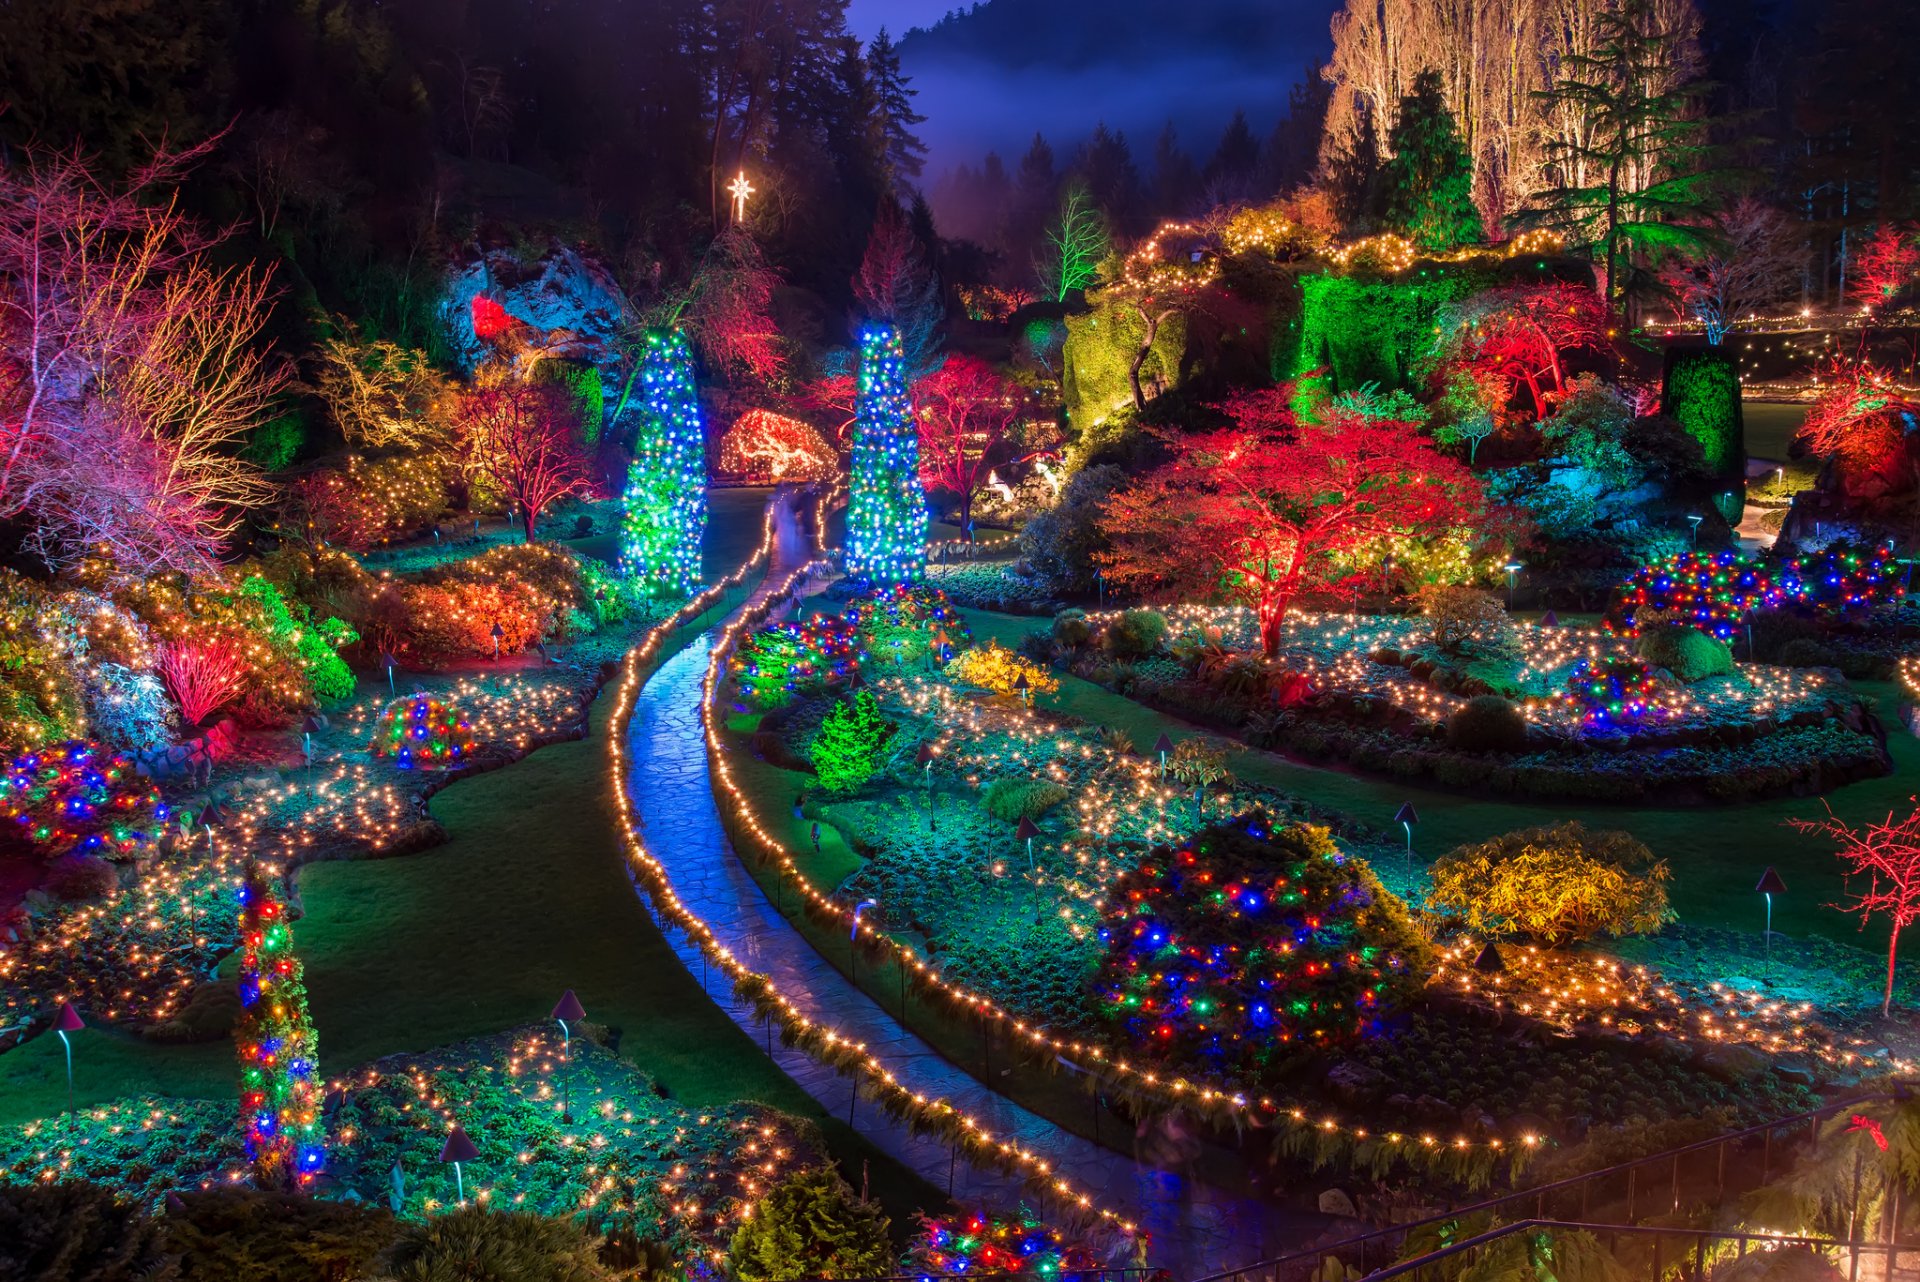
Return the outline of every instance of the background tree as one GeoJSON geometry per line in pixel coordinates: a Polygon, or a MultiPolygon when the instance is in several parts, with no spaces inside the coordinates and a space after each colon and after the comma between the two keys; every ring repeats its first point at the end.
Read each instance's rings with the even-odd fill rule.
{"type": "Polygon", "coordinates": [[[1414,425],[1368,418],[1335,405],[1321,422],[1301,421],[1291,409],[1292,388],[1280,387],[1240,395],[1220,407],[1234,423],[1228,428],[1166,438],[1173,460],[1111,496],[1100,524],[1112,547],[1098,558],[1115,584],[1138,590],[1197,590],[1238,601],[1256,611],[1264,653],[1278,655],[1285,612],[1300,594],[1343,581],[1338,555],[1387,536],[1420,539],[1451,532],[1470,522],[1484,505],[1477,483],[1460,463],[1442,456],[1414,425]]]}
{"type": "Polygon", "coordinates": [[[1696,78],[1674,78],[1688,34],[1656,0],[1619,0],[1619,8],[1594,15],[1599,39],[1591,52],[1571,56],[1545,98],[1555,112],[1581,117],[1586,127],[1578,137],[1555,141],[1548,154],[1550,183],[1538,203],[1579,242],[1587,245],[1602,276],[1602,291],[1610,307],[1619,308],[1640,291],[1639,256],[1698,251],[1712,243],[1709,225],[1713,193],[1721,176],[1706,167],[1711,143],[1701,109],[1709,86],[1696,78]]]}
{"type": "Polygon", "coordinates": [[[928,262],[927,252],[908,224],[907,216],[892,197],[882,200],[858,271],[851,282],[862,320],[887,322],[894,326],[899,336],[909,378],[919,377],[933,366],[939,353],[945,309],[939,282],[928,262]]]}
{"type": "Polygon", "coordinates": [[[1083,183],[1075,181],[1068,184],[1060,198],[1057,215],[1045,230],[1043,252],[1036,265],[1042,291],[1056,301],[1065,301],[1074,291],[1085,291],[1096,282],[1100,263],[1107,257],[1110,247],[1107,220],[1083,183]]]}
{"type": "Polygon", "coordinates": [[[901,69],[899,47],[883,25],[868,46],[865,57],[869,84],[874,106],[876,127],[882,138],[887,173],[894,193],[904,192],[911,180],[922,175],[927,149],[913,130],[927,119],[912,109],[912,100],[918,91],[911,87],[901,69]]]}
{"type": "Polygon", "coordinates": [[[1391,154],[1381,171],[1388,223],[1402,229],[1422,250],[1443,251],[1481,239],[1480,215],[1472,199],[1472,163],[1443,97],[1439,72],[1428,68],[1415,78],[1411,93],[1400,100],[1399,113],[1388,140],[1391,154]]]}
{"type": "MultiPolygon", "coordinates": [[[[730,380],[769,386],[781,380],[788,363],[787,345],[772,315],[773,296],[782,282],[751,235],[735,228],[716,237],[695,272],[680,306],[663,318],[663,324],[676,320],[705,360],[709,373],[730,380]]],[[[637,374],[641,364],[636,360],[632,373],[637,374]]]]}
{"type": "Polygon", "coordinates": [[[1920,804],[1902,818],[1890,811],[1884,821],[1857,828],[1841,822],[1830,809],[1825,820],[1788,820],[1798,832],[1823,834],[1834,842],[1848,877],[1848,898],[1834,906],[1859,917],[1862,930],[1877,916],[1885,919],[1889,932],[1883,1016],[1889,1015],[1894,988],[1899,937],[1904,928],[1920,918],[1920,804]],[[1864,889],[1852,889],[1856,881],[1864,882],[1864,889]]]}
{"type": "Polygon", "coordinates": [[[1024,402],[1019,386],[977,357],[956,354],[948,357],[938,370],[918,381],[913,390],[920,435],[919,460],[921,478],[925,487],[955,495],[960,501],[962,526],[972,538],[972,502],[1020,418],[1024,402]]]}
{"type": "Polygon", "coordinates": [[[447,414],[450,391],[446,379],[435,370],[426,354],[385,339],[364,339],[345,318],[339,318],[339,331],[323,339],[316,354],[312,390],[324,401],[349,443],[371,449],[413,449],[444,444],[448,434],[447,414]]]}
{"type": "Polygon", "coordinates": [[[1714,239],[1669,257],[1660,274],[1661,283],[1671,294],[1679,311],[1702,324],[1710,344],[1718,346],[1737,318],[1783,299],[1795,286],[1805,258],[1800,238],[1782,212],[1755,196],[1741,196],[1713,219],[1714,239]]]}
{"type": "Polygon", "coordinates": [[[1862,242],[1854,263],[1854,280],[1858,294],[1876,313],[1912,285],[1920,265],[1920,227],[1912,223],[1882,222],[1862,242]]]}
{"type": "Polygon", "coordinates": [[[238,453],[287,381],[287,370],[261,348],[270,294],[261,272],[216,266],[211,254],[216,239],[192,224],[170,192],[205,149],[155,155],[120,183],[109,183],[78,153],[32,153],[0,173],[0,507],[0,516],[25,516],[34,526],[32,545],[57,568],[104,549],[123,574],[207,569],[248,506],[266,501],[272,492],[238,453]]]}
{"type": "Polygon", "coordinates": [[[506,503],[520,517],[527,542],[535,541],[537,516],[556,499],[589,489],[591,465],[577,443],[577,429],[565,391],[556,385],[503,381],[470,389],[461,396],[457,412],[458,448],[469,475],[506,503]]]}

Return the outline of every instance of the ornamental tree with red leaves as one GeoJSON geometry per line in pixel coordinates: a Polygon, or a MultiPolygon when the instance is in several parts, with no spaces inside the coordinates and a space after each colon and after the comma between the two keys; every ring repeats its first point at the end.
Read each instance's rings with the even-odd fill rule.
{"type": "Polygon", "coordinates": [[[1440,371],[1463,365],[1477,373],[1491,373],[1527,389],[1535,419],[1547,418],[1568,387],[1570,356],[1605,353],[1609,338],[1609,318],[1601,296],[1584,286],[1559,282],[1542,285],[1517,285],[1482,291],[1450,307],[1442,318],[1438,350],[1440,371]]]}
{"type": "Polygon", "coordinates": [[[1812,453],[1835,461],[1842,487],[1848,495],[1862,498],[1900,492],[1920,485],[1920,461],[1909,448],[1908,437],[1920,424],[1920,404],[1900,393],[1892,376],[1865,359],[1834,358],[1821,370],[1819,381],[1823,389],[1810,408],[1798,435],[1812,453]]]}
{"type": "Polygon", "coordinates": [[[1479,483],[1460,462],[1443,456],[1412,423],[1365,417],[1349,409],[1330,405],[1324,422],[1303,422],[1290,408],[1291,386],[1246,393],[1220,405],[1234,426],[1185,436],[1164,434],[1174,459],[1111,497],[1099,524],[1112,549],[1097,556],[1115,585],[1138,591],[1197,588],[1255,609],[1266,655],[1277,655],[1285,612],[1298,596],[1345,582],[1338,557],[1391,536],[1428,539],[1473,522],[1486,509],[1479,483]]]}
{"type": "Polygon", "coordinates": [[[1893,995],[1899,937],[1904,928],[1920,918],[1920,798],[1909,798],[1917,805],[1909,815],[1898,819],[1891,811],[1883,822],[1856,828],[1840,821],[1827,806],[1828,816],[1823,820],[1789,819],[1790,825],[1800,832],[1824,834],[1837,844],[1836,855],[1845,865],[1849,888],[1847,901],[1830,905],[1859,917],[1862,931],[1875,916],[1885,917],[1890,930],[1882,1017],[1889,1014],[1893,995]],[[1865,890],[1851,889],[1856,879],[1865,879],[1865,890]]]}
{"type": "Polygon", "coordinates": [[[507,500],[521,516],[527,542],[535,542],[537,517],[550,503],[566,495],[586,492],[590,488],[591,463],[578,444],[574,410],[564,389],[557,385],[504,382],[469,390],[461,396],[457,412],[458,448],[467,471],[507,500]]]}
{"type": "Polygon", "coordinates": [[[1019,387],[986,362],[970,355],[950,355],[939,369],[915,382],[912,393],[920,435],[919,464],[923,486],[953,494],[960,500],[962,527],[970,530],[972,501],[1021,415],[1024,399],[1019,387]]]}
{"type": "Polygon", "coordinates": [[[188,727],[197,726],[210,714],[239,696],[245,684],[248,665],[237,645],[225,637],[214,637],[163,642],[156,650],[156,671],[179,707],[188,727]]]}
{"type": "Polygon", "coordinates": [[[1854,258],[1854,276],[1860,294],[1868,306],[1876,312],[1913,283],[1920,268],[1920,225],[1905,223],[1880,223],[1863,243],[1854,258]]]}
{"type": "Polygon", "coordinates": [[[834,439],[844,446],[849,442],[851,428],[857,416],[857,381],[851,373],[823,375],[802,386],[793,400],[800,409],[832,419],[834,439]]]}

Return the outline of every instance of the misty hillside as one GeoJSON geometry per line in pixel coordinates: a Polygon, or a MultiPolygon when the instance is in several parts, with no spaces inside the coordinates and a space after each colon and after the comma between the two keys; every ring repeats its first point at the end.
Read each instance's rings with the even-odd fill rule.
{"type": "Polygon", "coordinates": [[[1158,0],[990,0],[953,12],[930,28],[913,30],[902,42],[906,64],[963,59],[981,61],[1009,69],[1049,67],[1072,71],[1100,65],[1141,65],[1192,50],[1216,59],[1224,49],[1234,51],[1248,64],[1278,64],[1292,74],[1300,60],[1327,43],[1327,20],[1334,6],[1329,0],[1197,0],[1172,8],[1158,0]]]}

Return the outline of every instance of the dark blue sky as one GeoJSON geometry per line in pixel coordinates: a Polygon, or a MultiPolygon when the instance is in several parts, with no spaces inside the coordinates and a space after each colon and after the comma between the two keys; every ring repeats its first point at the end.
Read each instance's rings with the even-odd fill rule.
{"type": "Polygon", "coordinates": [[[930,25],[952,8],[957,7],[955,0],[850,0],[848,11],[848,24],[851,31],[863,40],[868,40],[884,25],[896,38],[911,27],[930,25]]]}

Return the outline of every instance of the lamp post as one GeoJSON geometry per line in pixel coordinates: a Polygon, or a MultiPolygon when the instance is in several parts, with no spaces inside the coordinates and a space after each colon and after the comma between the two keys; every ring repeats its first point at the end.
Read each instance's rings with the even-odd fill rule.
{"type": "Polygon", "coordinates": [[[585,1019],[585,1012],[574,991],[569,988],[564,991],[561,998],[552,1011],[552,1016],[559,1024],[563,1033],[563,1123],[572,1124],[570,1098],[570,1033],[569,1022],[585,1019]]]}
{"type": "Polygon", "coordinates": [[[1763,895],[1765,903],[1765,926],[1764,941],[1766,962],[1769,972],[1771,968],[1771,913],[1773,896],[1778,893],[1785,893],[1787,887],[1775,868],[1769,865],[1765,870],[1756,887],[1756,891],[1763,895]]]}
{"type": "Polygon", "coordinates": [[[1515,590],[1518,572],[1525,567],[1520,562],[1508,562],[1503,566],[1508,578],[1508,598],[1509,612],[1514,608],[1515,590]]]}
{"type": "Polygon", "coordinates": [[[1158,754],[1160,776],[1163,781],[1166,776],[1167,771],[1168,755],[1174,750],[1174,745],[1167,733],[1163,731],[1159,736],[1154,745],[1154,751],[1158,754]]]}
{"type": "Polygon", "coordinates": [[[931,774],[931,767],[937,754],[930,740],[921,744],[916,753],[916,762],[922,766],[925,780],[929,828],[930,835],[935,831],[934,801],[931,774]]]}
{"type": "Polygon", "coordinates": [[[1412,850],[1411,839],[1413,826],[1419,822],[1417,812],[1411,802],[1405,802],[1394,815],[1394,821],[1401,824],[1406,834],[1406,855],[1408,871],[1411,872],[1411,860],[1412,850]]]}
{"type": "Polygon", "coordinates": [[[83,1030],[86,1026],[70,1001],[62,1000],[55,1027],[65,1050],[68,1091],[68,1112],[74,1111],[74,1089],[72,1049],[68,1034],[83,1030]]]}
{"type": "Polygon", "coordinates": [[[1697,544],[1697,532],[1704,518],[1700,515],[1690,513],[1686,518],[1690,525],[1690,541],[1697,544]]]}
{"type": "Polygon", "coordinates": [[[502,625],[496,620],[490,631],[493,647],[493,656],[497,661],[500,651],[500,644],[505,634],[502,625]]]}
{"type": "Polygon", "coordinates": [[[439,1160],[442,1164],[451,1163],[455,1167],[458,1203],[464,1206],[464,1188],[462,1163],[479,1159],[479,1152],[461,1126],[456,1124],[449,1133],[441,1151],[439,1160]]]}
{"type": "Polygon", "coordinates": [[[1023,815],[1016,831],[1016,837],[1025,842],[1029,863],[1030,872],[1034,870],[1033,841],[1039,834],[1039,830],[1030,817],[1023,815]]]}
{"type": "Polygon", "coordinates": [[[857,988],[857,941],[862,915],[867,908],[877,906],[877,900],[870,898],[862,900],[855,908],[850,929],[850,945],[849,949],[850,967],[850,979],[857,988]]]}

